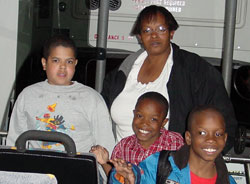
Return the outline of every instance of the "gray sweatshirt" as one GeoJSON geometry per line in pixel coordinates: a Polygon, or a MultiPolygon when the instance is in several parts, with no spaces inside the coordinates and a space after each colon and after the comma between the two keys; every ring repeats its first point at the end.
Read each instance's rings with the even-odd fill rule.
{"type": "MultiPolygon", "coordinates": [[[[111,152],[115,144],[111,126],[111,120],[105,103],[100,94],[93,89],[77,82],[75,82],[71,85],[67,86],[50,85],[46,80],[27,87],[20,93],[14,107],[11,117],[7,141],[7,146],[14,146],[17,138],[20,134],[28,130],[35,130],[56,131],[68,134],[75,141],[77,152],[89,152],[91,146],[97,144],[101,145],[111,152]]],[[[49,149],[64,150],[63,145],[51,142],[31,141],[28,147],[35,148],[42,148],[49,149]]]]}

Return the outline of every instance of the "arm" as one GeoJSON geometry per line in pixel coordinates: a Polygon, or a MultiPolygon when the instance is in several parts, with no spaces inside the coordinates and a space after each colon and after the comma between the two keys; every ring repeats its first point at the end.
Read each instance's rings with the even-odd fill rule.
{"type": "Polygon", "coordinates": [[[130,168],[130,164],[126,163],[123,162],[125,161],[120,161],[123,159],[113,159],[110,161],[114,164],[115,168],[112,169],[110,173],[110,177],[109,179],[110,183],[119,184],[126,181],[132,183],[130,182],[137,184],[152,183],[156,183],[156,177],[158,162],[160,153],[158,152],[152,155],[151,155],[141,162],[140,161],[139,167],[133,164],[132,163],[130,168]],[[118,174],[118,175],[115,174],[119,173],[118,174]],[[132,168],[132,173],[131,171],[132,168]],[[121,177],[118,176],[120,175],[121,177]]]}
{"type": "Polygon", "coordinates": [[[114,70],[108,73],[104,79],[103,84],[103,88],[101,94],[107,105],[108,109],[112,108],[111,107],[111,103],[112,105],[113,100],[119,93],[118,94],[114,94],[114,90],[118,90],[113,88],[115,87],[116,88],[118,87],[116,81],[117,76],[118,68],[115,68],[114,70]]]}
{"type": "Polygon", "coordinates": [[[112,168],[112,166],[108,163],[109,161],[109,154],[107,150],[103,147],[99,145],[95,145],[97,146],[92,146],[90,152],[92,152],[96,157],[98,162],[102,167],[105,172],[105,173],[108,177],[110,171],[112,168]]]}
{"type": "Polygon", "coordinates": [[[195,106],[200,105],[213,105],[220,109],[226,118],[227,131],[229,135],[226,147],[226,150],[229,150],[233,145],[234,136],[237,122],[234,116],[233,108],[231,102],[225,89],[224,83],[221,75],[219,71],[214,67],[196,54],[188,52],[184,50],[180,49],[174,44],[172,44],[173,48],[173,55],[174,63],[169,81],[167,85],[170,98],[170,105],[172,102],[172,109],[170,106],[170,119],[169,130],[177,131],[182,134],[185,132],[185,126],[183,126],[183,123],[188,114],[195,106]]]}
{"type": "Polygon", "coordinates": [[[224,152],[227,152],[232,147],[234,143],[235,131],[237,126],[237,122],[234,113],[233,107],[226,90],[224,84],[221,74],[214,68],[214,67],[210,66],[206,69],[206,77],[200,85],[198,90],[196,94],[197,94],[197,98],[200,102],[196,104],[209,104],[213,105],[219,109],[222,113],[224,116],[226,124],[226,130],[228,134],[228,138],[227,143],[225,147],[224,152]],[[206,98],[204,98],[204,93],[206,96],[206,98]]]}
{"type": "Polygon", "coordinates": [[[15,142],[18,136],[28,129],[27,128],[27,117],[25,116],[24,103],[24,97],[23,93],[21,93],[16,101],[12,112],[10,121],[9,126],[6,145],[9,146],[15,146],[15,142]]]}
{"type": "Polygon", "coordinates": [[[126,138],[123,139],[119,142],[117,143],[112,152],[111,159],[117,158],[124,159],[124,155],[123,157],[122,152],[123,152],[122,149],[125,148],[124,141],[126,138]]]}
{"type": "Polygon", "coordinates": [[[112,127],[111,120],[108,110],[104,101],[102,97],[98,94],[96,95],[98,95],[96,100],[94,108],[92,111],[92,116],[91,120],[92,124],[92,131],[93,137],[95,140],[95,144],[101,145],[102,146],[106,148],[108,152],[112,152],[113,148],[114,148],[115,142],[114,136],[112,131],[112,127]]]}
{"type": "Polygon", "coordinates": [[[104,79],[103,84],[103,88],[101,92],[101,94],[107,105],[110,110],[111,105],[110,98],[111,97],[109,97],[111,93],[110,91],[111,85],[113,82],[113,75],[115,74],[111,74],[115,72],[114,71],[110,72],[112,73],[108,73],[104,79]]]}
{"type": "Polygon", "coordinates": [[[104,80],[103,84],[103,88],[101,94],[105,101],[108,107],[108,109],[110,109],[112,104],[114,100],[120,93],[123,89],[125,85],[127,77],[123,71],[118,71],[118,68],[115,69],[109,73],[107,75],[104,80]]]}
{"type": "MultiPolygon", "coordinates": [[[[111,152],[115,144],[115,142],[114,135],[112,131],[111,120],[108,110],[104,101],[100,94],[95,91],[91,91],[88,96],[87,98],[89,99],[88,104],[89,102],[88,107],[89,125],[89,130],[91,137],[92,141],[92,145],[99,145],[104,147],[109,151],[107,152],[111,152]]],[[[103,178],[104,181],[106,182],[107,179],[106,174],[101,165],[98,164],[99,169],[100,173],[103,178]]]]}
{"type": "Polygon", "coordinates": [[[171,147],[167,150],[173,150],[171,151],[179,150],[184,144],[184,140],[180,133],[171,131],[168,131],[167,138],[166,137],[167,141],[171,147]]]}
{"type": "Polygon", "coordinates": [[[128,184],[135,184],[136,180],[135,172],[137,174],[136,170],[134,171],[133,167],[137,167],[136,166],[132,166],[132,164],[128,163],[121,159],[113,159],[115,160],[110,160],[111,164],[112,162],[114,166],[116,171],[113,172],[111,176],[111,180],[112,179],[116,182],[128,184]]]}

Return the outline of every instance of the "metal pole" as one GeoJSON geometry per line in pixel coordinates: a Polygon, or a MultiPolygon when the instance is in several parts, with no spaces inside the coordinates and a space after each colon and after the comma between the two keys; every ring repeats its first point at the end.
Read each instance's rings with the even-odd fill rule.
{"type": "Polygon", "coordinates": [[[226,0],[225,11],[225,23],[224,38],[223,45],[224,49],[223,56],[222,71],[222,75],[224,79],[225,86],[228,93],[230,95],[231,86],[232,70],[233,55],[234,47],[235,26],[236,16],[237,4],[237,0],[226,0]]]}
{"type": "Polygon", "coordinates": [[[247,164],[244,164],[245,171],[246,183],[249,184],[250,182],[249,172],[250,170],[250,163],[245,163],[247,164]]]}
{"type": "MultiPolygon", "coordinates": [[[[106,51],[107,43],[107,36],[108,28],[109,10],[109,0],[100,0],[100,5],[98,19],[98,28],[97,33],[98,31],[97,46],[99,48],[104,48],[106,51]]],[[[105,76],[106,62],[106,58],[99,60],[97,60],[96,67],[96,68],[95,89],[99,92],[101,92],[102,88],[103,80],[105,76]]],[[[101,55],[104,53],[100,53],[101,55]]]]}

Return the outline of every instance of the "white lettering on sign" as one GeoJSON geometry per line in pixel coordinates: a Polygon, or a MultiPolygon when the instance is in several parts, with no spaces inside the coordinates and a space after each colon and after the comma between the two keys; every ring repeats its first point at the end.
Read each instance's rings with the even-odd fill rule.
{"type": "Polygon", "coordinates": [[[171,12],[181,12],[181,7],[165,7],[171,12]]]}
{"type": "Polygon", "coordinates": [[[168,0],[164,0],[164,5],[169,6],[185,6],[185,1],[178,1],[168,0]]]}
{"type": "Polygon", "coordinates": [[[132,1],[134,4],[134,8],[139,11],[143,9],[147,6],[154,4],[155,5],[159,5],[164,6],[171,12],[181,12],[182,10],[181,6],[182,7],[186,6],[186,1],[184,0],[132,0],[132,1]]]}

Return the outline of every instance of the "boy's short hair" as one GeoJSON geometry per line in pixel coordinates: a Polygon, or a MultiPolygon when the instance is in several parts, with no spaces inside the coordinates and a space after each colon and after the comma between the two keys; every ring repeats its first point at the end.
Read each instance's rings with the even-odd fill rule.
{"type": "Polygon", "coordinates": [[[165,111],[165,117],[167,116],[168,110],[168,102],[166,98],[164,96],[157,92],[149,92],[142,94],[138,99],[136,105],[137,106],[142,100],[146,99],[150,99],[155,101],[159,103],[164,107],[165,111]]]}
{"type": "Polygon", "coordinates": [[[223,119],[224,124],[226,127],[225,123],[225,119],[224,116],[219,109],[214,106],[210,105],[200,105],[202,106],[198,106],[193,109],[190,113],[188,117],[187,124],[187,130],[190,132],[191,131],[192,123],[196,114],[209,110],[219,113],[223,119]]]}
{"type": "Polygon", "coordinates": [[[58,34],[59,35],[55,35],[50,38],[49,39],[45,41],[45,43],[43,47],[43,57],[47,60],[50,54],[51,49],[57,47],[57,46],[61,46],[65,47],[72,48],[72,49],[74,53],[75,57],[77,57],[77,49],[75,44],[73,40],[67,36],[66,35],[58,34]]]}
{"type": "Polygon", "coordinates": [[[132,36],[137,35],[138,35],[142,32],[141,31],[142,22],[147,19],[147,20],[151,21],[152,20],[156,17],[157,13],[159,13],[163,15],[165,19],[165,22],[168,27],[169,32],[170,31],[177,30],[177,29],[179,26],[173,15],[164,7],[163,6],[151,5],[146,7],[145,7],[139,14],[133,27],[131,33],[132,36]]]}

